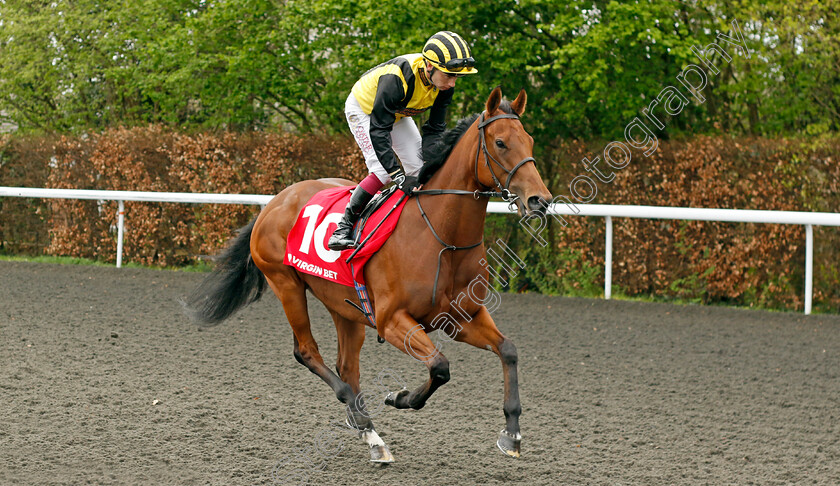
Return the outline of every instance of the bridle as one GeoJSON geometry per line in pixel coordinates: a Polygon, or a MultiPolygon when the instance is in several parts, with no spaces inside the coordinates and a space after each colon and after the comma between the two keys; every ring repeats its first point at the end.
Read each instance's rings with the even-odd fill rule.
{"type": "Polygon", "coordinates": [[[509,171],[488,152],[484,128],[495,120],[508,118],[519,120],[519,116],[514,114],[501,114],[484,120],[484,113],[482,113],[478,126],[479,134],[479,149],[476,154],[474,180],[480,185],[484,185],[479,181],[478,174],[478,160],[481,152],[484,152],[485,163],[496,185],[500,190],[501,196],[505,201],[514,204],[519,197],[509,192],[510,183],[516,172],[524,165],[529,162],[535,163],[534,157],[527,157],[519,162],[513,169],[509,171]],[[494,163],[504,172],[508,175],[504,187],[490,164],[490,160],[494,163]]]}
{"type": "MultiPolygon", "coordinates": [[[[486,143],[485,127],[496,120],[503,119],[519,119],[518,115],[505,113],[485,119],[484,113],[482,113],[478,123],[479,139],[479,147],[476,153],[475,164],[475,181],[481,187],[488,187],[480,182],[478,175],[479,159],[483,151],[486,165],[499,191],[469,191],[453,189],[414,190],[412,194],[440,195],[442,194],[471,195],[476,199],[483,197],[499,197],[508,202],[510,207],[513,208],[519,197],[509,191],[510,182],[518,170],[528,162],[536,163],[534,157],[528,157],[519,162],[512,170],[508,170],[489,153],[486,143]],[[496,175],[489,161],[494,163],[508,175],[504,186],[496,175]]],[[[434,305],[441,266],[442,255],[447,250],[466,250],[474,248],[482,244],[483,238],[477,243],[466,246],[457,246],[448,244],[438,235],[425,212],[420,204],[419,197],[415,197],[420,213],[430,230],[437,240],[443,247],[438,256],[438,262],[432,296],[432,305],[434,305]]],[[[404,193],[397,205],[399,205],[406,196],[404,193]]]]}
{"type": "Polygon", "coordinates": [[[485,120],[485,114],[481,113],[477,128],[479,132],[479,144],[474,163],[475,169],[474,178],[479,187],[488,187],[480,181],[478,176],[479,158],[483,152],[485,164],[492,177],[498,191],[468,191],[453,189],[414,190],[412,194],[438,195],[443,194],[471,195],[478,199],[482,197],[498,197],[509,203],[511,209],[519,198],[509,191],[510,183],[516,172],[524,165],[529,162],[535,163],[534,157],[527,157],[519,162],[512,170],[508,170],[489,153],[486,142],[485,127],[498,119],[519,119],[519,115],[505,113],[491,117],[485,120]],[[503,186],[492,167],[490,161],[497,165],[508,176],[503,186]]]}

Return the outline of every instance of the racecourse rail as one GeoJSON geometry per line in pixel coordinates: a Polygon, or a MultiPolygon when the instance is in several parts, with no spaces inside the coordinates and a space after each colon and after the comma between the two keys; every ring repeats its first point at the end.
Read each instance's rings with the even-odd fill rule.
{"type": "MultiPolygon", "coordinates": [[[[784,224],[804,225],[806,233],[805,290],[805,314],[811,314],[813,269],[813,226],[840,226],[840,213],[694,208],[584,204],[573,206],[565,204],[552,204],[547,214],[604,217],[606,222],[605,276],[604,289],[605,299],[611,299],[613,217],[652,219],[670,219],[727,222],[784,224]]],[[[107,201],[118,201],[118,232],[116,266],[121,268],[124,231],[124,201],[212,204],[240,204],[265,206],[274,196],[251,194],[217,194],[87,190],[7,187],[0,185],[0,197],[56,198],[107,201]]],[[[487,213],[514,213],[509,204],[501,202],[489,202],[487,213]]]]}

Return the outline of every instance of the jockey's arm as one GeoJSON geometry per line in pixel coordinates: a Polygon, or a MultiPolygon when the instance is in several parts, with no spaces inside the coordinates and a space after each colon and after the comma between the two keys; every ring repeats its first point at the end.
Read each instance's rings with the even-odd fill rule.
{"type": "Polygon", "coordinates": [[[428,154],[434,153],[438,148],[439,143],[446,128],[446,115],[448,107],[451,102],[454,88],[439,92],[430,111],[429,120],[422,126],[422,154],[424,161],[430,158],[428,154]]]}
{"type": "Polygon", "coordinates": [[[370,138],[378,159],[383,168],[390,174],[401,168],[392,147],[391,134],[396,117],[396,112],[405,96],[402,82],[398,76],[391,74],[385,74],[379,78],[377,90],[370,116],[370,138]]]}

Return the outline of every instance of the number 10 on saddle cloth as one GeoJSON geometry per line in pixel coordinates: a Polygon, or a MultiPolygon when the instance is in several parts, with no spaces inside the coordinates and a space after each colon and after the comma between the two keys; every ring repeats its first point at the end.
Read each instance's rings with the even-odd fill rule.
{"type": "Polygon", "coordinates": [[[337,225],[350,198],[353,186],[344,186],[320,191],[302,208],[295,223],[288,236],[284,263],[294,267],[304,273],[320,277],[336,283],[352,287],[364,284],[363,268],[365,264],[385,242],[394,230],[407,198],[400,201],[401,191],[394,192],[367,220],[359,240],[365,242],[364,246],[353,255],[355,249],[336,251],[327,248],[327,241],[337,225]],[[353,254],[351,262],[345,261],[353,254]]]}

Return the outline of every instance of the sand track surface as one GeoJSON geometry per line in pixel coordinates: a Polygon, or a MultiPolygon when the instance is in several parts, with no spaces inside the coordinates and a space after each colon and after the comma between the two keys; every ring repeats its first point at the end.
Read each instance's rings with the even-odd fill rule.
{"type": "MultiPolygon", "coordinates": [[[[0,484],[294,484],[297,478],[313,484],[440,484],[477,485],[500,484],[710,485],[840,484],[840,317],[691,306],[505,294],[493,318],[518,348],[522,407],[522,457],[518,460],[503,457],[494,444],[503,425],[501,364],[494,354],[458,343],[446,343],[442,350],[451,362],[451,381],[439,390],[419,412],[370,405],[377,429],[396,457],[396,464],[380,468],[369,463],[367,450],[357,437],[334,426],[345,418],[332,390],[293,359],[291,332],[278,300],[271,294],[217,327],[200,330],[181,313],[177,299],[192,290],[205,275],[165,271],[0,262],[0,484]]],[[[384,389],[374,381],[381,370],[392,370],[413,389],[427,379],[426,367],[387,344],[378,344],[371,329],[362,352],[362,387],[376,394],[384,389]]],[[[335,364],[336,332],[323,307],[312,299],[313,332],[329,365],[335,364]]]]}

